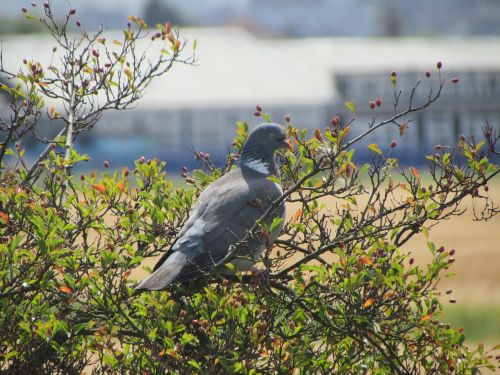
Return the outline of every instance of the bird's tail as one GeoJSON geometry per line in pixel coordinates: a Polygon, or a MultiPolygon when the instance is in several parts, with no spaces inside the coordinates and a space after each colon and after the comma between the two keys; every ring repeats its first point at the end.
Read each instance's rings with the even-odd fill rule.
{"type": "Polygon", "coordinates": [[[175,253],[149,276],[138,284],[134,289],[135,292],[147,290],[152,291],[157,290],[161,290],[165,289],[168,285],[175,281],[177,281],[183,269],[183,265],[185,264],[185,256],[175,253]],[[182,259],[175,259],[180,258],[182,259]]]}

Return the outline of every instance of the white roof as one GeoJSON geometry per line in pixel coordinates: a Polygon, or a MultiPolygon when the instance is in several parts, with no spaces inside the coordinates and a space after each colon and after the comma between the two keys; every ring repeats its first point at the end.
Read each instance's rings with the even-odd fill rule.
{"type": "MultiPolygon", "coordinates": [[[[181,36],[188,39],[190,43],[197,38],[197,66],[176,65],[167,75],[153,81],[138,107],[144,109],[209,107],[248,107],[256,104],[269,105],[322,105],[333,102],[337,96],[333,82],[334,73],[379,72],[383,74],[393,71],[418,70],[433,70],[437,61],[442,61],[447,72],[500,70],[500,37],[464,38],[329,38],[293,39],[260,39],[240,29],[234,28],[205,28],[201,29],[181,29],[181,36]]],[[[54,42],[46,35],[31,35],[27,36],[3,36],[4,63],[7,69],[14,70],[21,64],[24,57],[33,57],[43,63],[50,62],[54,42]]],[[[106,39],[112,39],[114,35],[108,35],[106,39]]],[[[184,51],[189,54],[189,47],[184,51]]]]}

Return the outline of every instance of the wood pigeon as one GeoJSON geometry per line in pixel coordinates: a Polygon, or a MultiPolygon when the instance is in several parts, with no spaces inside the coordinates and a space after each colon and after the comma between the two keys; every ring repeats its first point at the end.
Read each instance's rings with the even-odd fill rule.
{"type": "MultiPolygon", "coordinates": [[[[249,135],[242,149],[240,167],[232,170],[213,183],[201,193],[187,221],[179,233],[173,247],[161,257],[150,275],[135,287],[135,291],[148,290],[160,290],[175,282],[183,282],[209,271],[228,254],[231,245],[235,245],[242,239],[269,207],[271,203],[282,195],[282,187],[268,178],[273,175],[279,177],[279,170],[275,160],[274,152],[283,147],[293,149],[292,145],[287,139],[285,131],[282,126],[272,123],[263,123],[254,128],[249,135]]],[[[281,225],[266,236],[259,233],[246,241],[238,248],[238,256],[232,262],[239,271],[247,271],[258,261],[266,246],[273,242],[282,231],[284,220],[281,225]]],[[[285,218],[285,206],[281,203],[265,221],[268,228],[276,217],[285,218]]]]}

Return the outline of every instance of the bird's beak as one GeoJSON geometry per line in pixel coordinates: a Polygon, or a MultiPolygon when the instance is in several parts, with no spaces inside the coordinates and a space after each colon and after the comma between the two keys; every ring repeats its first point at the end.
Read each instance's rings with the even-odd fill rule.
{"type": "Polygon", "coordinates": [[[288,150],[292,151],[294,150],[294,146],[293,145],[289,139],[284,139],[282,142],[283,147],[288,149],[288,150]]]}

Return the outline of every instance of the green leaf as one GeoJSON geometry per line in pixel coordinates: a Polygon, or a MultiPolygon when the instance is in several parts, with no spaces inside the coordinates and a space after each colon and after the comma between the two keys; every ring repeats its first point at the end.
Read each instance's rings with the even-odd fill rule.
{"type": "Polygon", "coordinates": [[[345,102],[345,106],[354,114],[356,111],[357,106],[356,101],[352,100],[354,101],[349,101],[345,102]]]}
{"type": "Polygon", "coordinates": [[[283,219],[284,218],[278,217],[276,219],[275,217],[269,229],[269,232],[273,232],[276,228],[278,228],[281,223],[282,223],[283,219]]]}
{"type": "Polygon", "coordinates": [[[382,155],[382,152],[377,144],[373,143],[371,145],[370,143],[367,147],[369,150],[379,155],[382,155]]]}
{"type": "Polygon", "coordinates": [[[363,165],[359,170],[359,176],[360,176],[367,172],[370,168],[370,164],[363,164],[363,165]]]}
{"type": "Polygon", "coordinates": [[[193,359],[190,359],[187,363],[191,366],[199,370],[200,371],[202,371],[202,369],[200,365],[193,359]]]}

